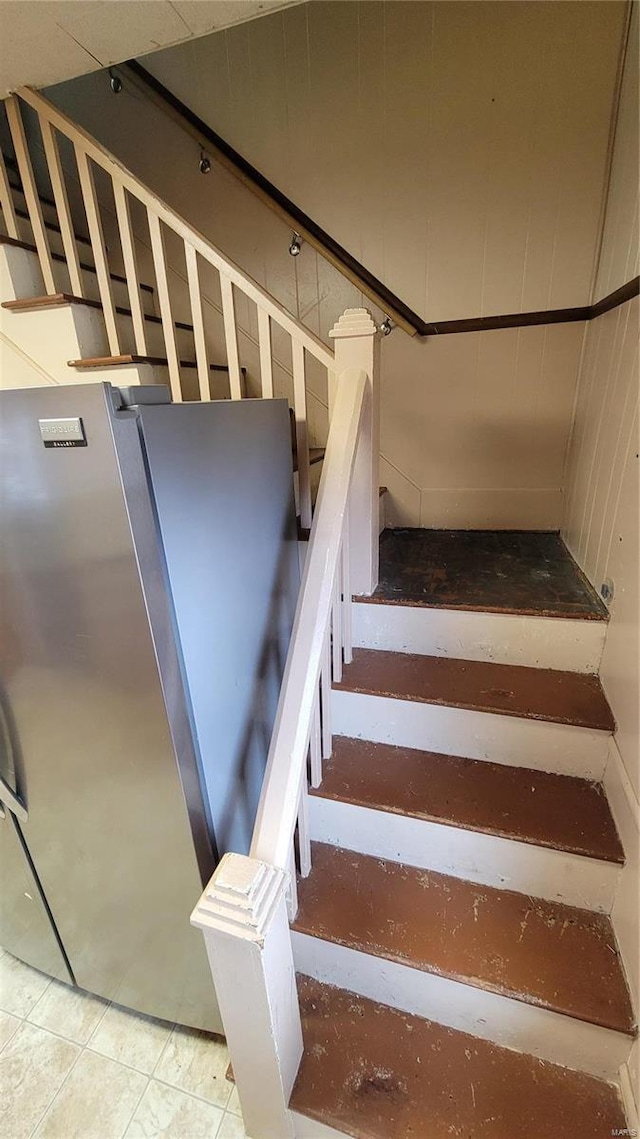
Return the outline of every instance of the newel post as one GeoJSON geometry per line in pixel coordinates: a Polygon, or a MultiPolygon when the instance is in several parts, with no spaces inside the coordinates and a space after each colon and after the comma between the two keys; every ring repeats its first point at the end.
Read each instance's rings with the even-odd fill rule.
{"type": "Polygon", "coordinates": [[[302,1055],[302,1033],[285,896],[288,875],[282,869],[243,855],[225,854],[191,916],[192,925],[202,928],[247,1132],[251,1139],[294,1139],[294,1130],[288,1103],[302,1055]]]}
{"type": "MultiPolygon", "coordinates": [[[[379,412],[379,339],[377,327],[367,309],[346,309],[328,335],[335,340],[336,370],[334,384],[341,383],[341,375],[347,369],[356,368],[366,372],[371,398],[363,421],[353,478],[350,511],[350,564],[352,593],[370,595],[378,584],[379,540],[379,412]]],[[[335,394],[334,388],[329,393],[330,415],[335,394]]]]}

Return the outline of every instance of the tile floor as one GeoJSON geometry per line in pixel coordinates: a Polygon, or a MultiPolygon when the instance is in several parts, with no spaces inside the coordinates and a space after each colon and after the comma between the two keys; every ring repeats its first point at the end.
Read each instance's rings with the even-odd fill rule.
{"type": "Polygon", "coordinates": [[[224,1078],[229,1059],[225,1043],[207,1034],[143,1017],[56,982],[0,950],[0,1139],[196,1139],[246,1139],[236,1089],[224,1078]]]}

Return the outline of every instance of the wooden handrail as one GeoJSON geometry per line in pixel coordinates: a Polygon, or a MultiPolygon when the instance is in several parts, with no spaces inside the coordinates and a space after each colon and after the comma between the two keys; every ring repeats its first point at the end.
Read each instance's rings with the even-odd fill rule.
{"type": "Polygon", "coordinates": [[[297,205],[172,92],[136,60],[131,59],[120,66],[139,89],[195,139],[199,146],[214,154],[217,160],[297,232],[330,263],[409,335],[426,336],[427,328],[426,322],[297,205]]]}
{"type": "MultiPolygon", "coordinates": [[[[316,739],[311,740],[319,704],[319,685],[332,625],[334,655],[350,658],[350,648],[341,620],[331,620],[337,606],[340,610],[342,595],[350,606],[351,598],[348,581],[340,583],[341,559],[345,547],[345,527],[361,423],[370,395],[365,372],[351,368],[339,375],[322,475],[292,635],[250,852],[252,857],[286,869],[290,864],[294,832],[301,813],[300,802],[307,792],[307,754],[311,741],[312,753],[319,742],[319,717],[316,739]]],[[[322,685],[330,687],[331,680],[325,668],[322,685]]]]}

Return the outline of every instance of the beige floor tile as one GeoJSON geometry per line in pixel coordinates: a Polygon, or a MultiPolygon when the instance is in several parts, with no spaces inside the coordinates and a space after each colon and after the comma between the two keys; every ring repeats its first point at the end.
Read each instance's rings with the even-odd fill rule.
{"type": "Polygon", "coordinates": [[[86,1044],[108,1007],[108,1003],[89,994],[53,980],[28,1017],[29,1021],[82,1045],[86,1044]]]}
{"type": "Polygon", "coordinates": [[[199,1096],[220,1107],[226,1107],[231,1091],[231,1086],[225,1077],[229,1059],[227,1047],[222,1041],[197,1030],[175,1027],[154,1073],[156,1078],[189,1093],[199,1096]]]}
{"type": "Polygon", "coordinates": [[[121,1139],[139,1102],[147,1083],[146,1076],[114,1061],[85,1050],[39,1126],[34,1139],[121,1139]]]}
{"type": "Polygon", "coordinates": [[[0,1108],[0,1134],[7,1139],[27,1139],[31,1134],[63,1083],[80,1052],[77,1046],[24,1021],[0,1054],[0,1086],[2,1093],[0,1108]]]}
{"type": "Polygon", "coordinates": [[[26,1017],[41,997],[51,982],[49,977],[32,968],[6,952],[0,958],[0,1006],[4,1011],[19,1017],[26,1017]]]}
{"type": "Polygon", "coordinates": [[[20,1019],[0,1010],[0,1052],[13,1036],[15,1032],[21,1023],[20,1019]]]}
{"type": "Polygon", "coordinates": [[[152,1073],[170,1036],[173,1025],[112,1005],[108,1010],[89,1041],[89,1049],[128,1065],[148,1075],[152,1073]]]}
{"type": "Polygon", "coordinates": [[[198,1099],[165,1084],[152,1079],[126,1132],[125,1139],[205,1139],[214,1139],[223,1116],[222,1109],[198,1099]]]}
{"type": "Polygon", "coordinates": [[[217,1134],[216,1139],[247,1139],[245,1128],[241,1117],[227,1112],[224,1116],[220,1129],[217,1134]]]}

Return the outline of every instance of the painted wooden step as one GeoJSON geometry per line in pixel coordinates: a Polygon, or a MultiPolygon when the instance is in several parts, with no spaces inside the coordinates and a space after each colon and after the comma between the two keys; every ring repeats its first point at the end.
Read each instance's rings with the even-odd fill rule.
{"type": "Polygon", "coordinates": [[[635,1032],[633,1010],[611,923],[604,915],[489,887],[316,843],[313,847],[311,876],[299,882],[299,908],[293,927],[297,932],[349,947],[367,955],[409,965],[413,971],[425,972],[630,1036],[635,1032]]]}
{"type": "Polygon", "coordinates": [[[598,677],[570,672],[421,655],[355,648],[352,663],[344,668],[342,682],[334,687],[346,691],[528,719],[548,721],[610,732],[615,730],[615,721],[598,677]]]}
{"type": "Polygon", "coordinates": [[[623,865],[624,853],[602,785],[573,777],[345,737],[335,736],[331,760],[325,761],[322,783],[313,796],[510,839],[623,865]]]}
{"type": "Polygon", "coordinates": [[[358,994],[299,975],[297,979],[301,1008],[305,1051],[290,1103],[293,1111],[359,1139],[449,1139],[452,1135],[474,1139],[504,1139],[508,1136],[536,1139],[602,1139],[628,1126],[617,1089],[604,1081],[487,1042],[362,997],[358,994]]]}
{"type": "Polygon", "coordinates": [[[605,621],[556,616],[552,617],[420,606],[398,601],[390,602],[358,597],[352,607],[353,644],[357,647],[458,658],[596,674],[599,670],[607,629],[605,621]]]}

